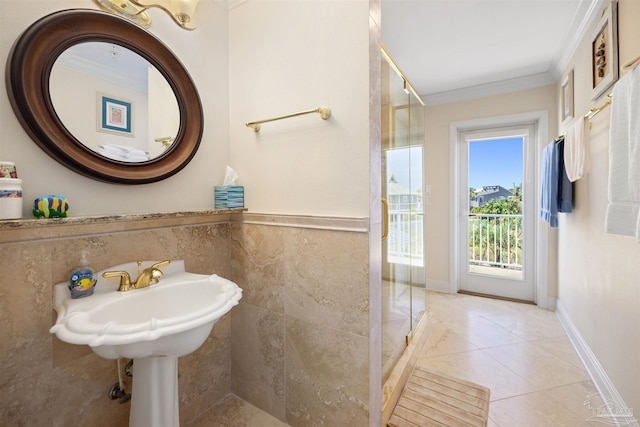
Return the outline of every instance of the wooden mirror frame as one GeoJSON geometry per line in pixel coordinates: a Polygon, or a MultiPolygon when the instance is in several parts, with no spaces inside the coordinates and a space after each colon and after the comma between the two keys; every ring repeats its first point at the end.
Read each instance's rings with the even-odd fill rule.
{"type": "Polygon", "coordinates": [[[24,31],[13,46],[8,58],[6,70],[6,85],[11,105],[22,126],[33,140],[50,156],[65,166],[83,175],[100,181],[124,184],[141,184],[154,182],[170,177],[186,166],[196,153],[203,134],[203,112],[198,92],[188,72],[179,60],[163,43],[150,33],[125,19],[97,10],[74,9],[60,11],[41,18],[24,31]],[[49,87],[49,76],[56,59],[69,47],[84,42],[104,42],[119,45],[140,55],[155,67],[165,78],[175,94],[180,114],[179,129],[174,142],[166,152],[154,159],[138,163],[128,163],[106,158],[86,147],[67,129],[58,116],[52,104],[49,87]]]}

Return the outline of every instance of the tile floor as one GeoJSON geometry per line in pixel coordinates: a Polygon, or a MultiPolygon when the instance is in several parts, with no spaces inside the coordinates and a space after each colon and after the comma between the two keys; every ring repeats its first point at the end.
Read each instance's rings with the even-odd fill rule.
{"type": "Polygon", "coordinates": [[[465,295],[453,295],[427,292],[427,305],[435,325],[418,362],[419,366],[444,372],[491,388],[490,418],[489,427],[521,427],[602,426],[601,422],[588,422],[593,413],[586,403],[590,402],[593,408],[601,407],[602,403],[588,375],[568,339],[555,313],[530,305],[465,295]]]}
{"type": "Polygon", "coordinates": [[[195,422],[190,424],[190,427],[287,427],[287,424],[282,422],[276,418],[261,410],[233,394],[229,394],[215,405],[212,409],[202,416],[195,422]]]}
{"type": "Polygon", "coordinates": [[[426,297],[424,288],[416,286],[412,287],[401,283],[392,283],[383,279],[382,302],[382,322],[383,326],[382,335],[383,384],[385,382],[402,354],[406,346],[406,336],[411,329],[411,324],[417,325],[424,313],[426,297]]]}
{"type": "MultiPolygon", "coordinates": [[[[465,295],[455,295],[427,292],[427,309],[432,315],[434,327],[417,364],[426,368],[435,369],[489,387],[491,394],[489,427],[523,427],[602,426],[601,422],[588,422],[593,413],[586,403],[596,408],[602,405],[594,387],[554,313],[529,305],[465,295]]],[[[285,427],[285,424],[233,395],[229,395],[191,426],[194,427],[285,427]]]]}

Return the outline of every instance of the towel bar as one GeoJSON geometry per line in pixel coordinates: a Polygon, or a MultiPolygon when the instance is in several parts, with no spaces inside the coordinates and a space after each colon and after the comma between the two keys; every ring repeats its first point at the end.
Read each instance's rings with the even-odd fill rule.
{"type": "Polygon", "coordinates": [[[591,108],[588,113],[584,115],[585,119],[589,120],[603,110],[612,103],[612,93],[611,93],[607,95],[607,100],[601,105],[600,106],[591,108]]]}
{"type": "Polygon", "coordinates": [[[326,120],[330,117],[331,113],[330,109],[326,107],[317,107],[317,108],[290,114],[262,120],[251,122],[244,124],[248,127],[252,128],[255,132],[259,132],[260,128],[260,124],[273,121],[304,115],[314,113],[319,113],[322,119],[326,120]]]}
{"type": "Polygon", "coordinates": [[[625,64],[624,63],[623,69],[625,70],[629,70],[640,64],[640,56],[638,56],[625,64]]]}

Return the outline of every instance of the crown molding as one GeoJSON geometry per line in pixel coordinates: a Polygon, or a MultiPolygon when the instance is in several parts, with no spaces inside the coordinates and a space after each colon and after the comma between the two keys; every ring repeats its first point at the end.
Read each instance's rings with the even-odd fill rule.
{"type": "Polygon", "coordinates": [[[557,83],[557,79],[549,72],[545,72],[516,78],[508,79],[500,81],[448,91],[426,95],[421,95],[427,106],[432,106],[491,96],[539,87],[557,83]]]}
{"type": "Polygon", "coordinates": [[[231,10],[239,6],[248,1],[249,0],[227,0],[227,4],[228,10],[231,10]]]}
{"type": "Polygon", "coordinates": [[[79,55],[74,52],[69,51],[64,55],[59,56],[56,63],[67,67],[76,71],[90,76],[98,80],[103,80],[144,93],[148,93],[148,86],[147,79],[137,77],[135,74],[119,72],[114,69],[94,61],[90,60],[79,55]]]}
{"type": "Polygon", "coordinates": [[[579,5],[569,26],[567,34],[571,36],[561,53],[553,62],[552,74],[558,82],[569,66],[571,60],[575,54],[581,43],[588,33],[594,23],[600,16],[599,12],[601,11],[604,5],[608,0],[582,0],[579,5]],[[582,16],[583,18],[579,22],[577,18],[582,16]]]}

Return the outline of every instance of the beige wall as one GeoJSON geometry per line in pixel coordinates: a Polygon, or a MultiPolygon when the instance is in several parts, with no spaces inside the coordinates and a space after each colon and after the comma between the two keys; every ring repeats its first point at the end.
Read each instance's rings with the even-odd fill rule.
{"type": "Polygon", "coordinates": [[[232,227],[232,262],[234,279],[243,289],[243,300],[234,310],[232,319],[232,342],[233,392],[293,426],[369,426],[369,357],[368,239],[365,222],[302,217],[296,226],[293,222],[296,218],[247,214],[232,227]]]}
{"type": "MultiPolygon", "coordinates": [[[[49,158],[26,136],[5,99],[0,101],[1,123],[0,158],[17,162],[27,201],[47,192],[68,195],[74,216],[82,214],[177,211],[211,207],[213,185],[222,182],[225,164],[235,167],[246,190],[246,204],[251,212],[301,213],[302,225],[289,217],[267,216],[230,226],[228,221],[189,219],[180,224],[162,215],[138,230],[138,219],[114,219],[80,227],[80,236],[76,237],[71,220],[40,244],[34,239],[49,235],[52,222],[29,223],[23,228],[0,222],[0,250],[14,254],[0,260],[0,269],[13,271],[0,281],[0,292],[11,297],[0,300],[0,313],[11,326],[0,338],[0,361],[4,363],[1,394],[13,395],[12,405],[3,408],[0,418],[26,424],[61,425],[102,422],[125,426],[129,407],[105,399],[106,389],[115,381],[113,363],[96,357],[86,348],[65,345],[47,333],[52,323],[51,286],[63,280],[77,257],[76,246],[89,246],[96,269],[138,258],[185,257],[188,267],[236,279],[245,292],[241,304],[216,325],[207,345],[181,361],[181,419],[185,425],[230,390],[293,425],[379,425],[380,380],[379,343],[380,300],[369,300],[370,285],[380,293],[379,270],[370,284],[369,268],[376,268],[379,251],[369,254],[369,156],[371,134],[369,94],[370,36],[379,41],[379,29],[370,33],[369,1],[261,2],[233,2],[229,11],[217,1],[206,25],[191,33],[179,29],[161,13],[154,13],[152,31],[172,48],[190,71],[202,98],[205,115],[205,134],[198,154],[182,173],[159,183],[135,187],[104,184],[75,175],[49,158]],[[329,106],[334,114],[326,123],[314,115],[264,125],[260,135],[243,126],[248,121],[320,106],[329,106]],[[37,354],[33,367],[21,371],[21,363],[37,354]],[[28,276],[28,288],[12,286],[28,276]],[[25,321],[25,325],[10,321],[12,316],[25,321]],[[79,417],[77,403],[86,400],[79,417]],[[42,270],[31,270],[40,261],[42,270]]],[[[30,22],[50,12],[71,7],[93,7],[84,0],[32,1],[30,10],[21,0],[0,0],[0,54],[5,58],[13,41],[30,22]]],[[[371,54],[379,67],[379,51],[376,44],[371,54]]]]}
{"type": "MultiPolygon", "coordinates": [[[[259,212],[368,217],[369,208],[369,79],[369,2],[365,0],[342,2],[252,1],[236,2],[230,11],[223,0],[210,0],[205,23],[193,32],[181,30],[161,11],[151,10],[153,25],[150,30],[173,50],[189,71],[202,98],[205,128],[199,152],[184,170],[167,180],[147,185],[126,186],[101,183],[74,173],[47,156],[27,135],[15,117],[6,97],[0,97],[0,159],[16,163],[23,182],[24,200],[23,217],[31,217],[29,201],[46,194],[61,194],[68,197],[73,215],[185,210],[212,207],[213,185],[221,185],[227,163],[239,172],[239,184],[245,185],[247,208],[259,212]],[[244,126],[246,122],[317,107],[329,106],[333,116],[325,123],[317,114],[264,125],[258,135],[244,126]]],[[[29,0],[26,8],[24,0],[1,0],[0,5],[0,60],[4,63],[13,42],[32,22],[49,13],[68,8],[97,8],[90,0],[29,0]]]]}
{"type": "MultiPolygon", "coordinates": [[[[86,248],[96,271],[131,260],[185,259],[187,271],[204,274],[217,274],[234,280],[244,290],[240,304],[216,323],[207,341],[195,353],[179,359],[180,424],[186,426],[231,391],[293,426],[370,425],[370,408],[369,391],[369,289],[367,220],[242,214],[214,215],[189,213],[146,219],[142,216],[82,220],[47,226],[25,221],[21,226],[0,223],[0,270],[4,275],[0,287],[0,364],[0,395],[11,396],[0,408],[0,420],[7,425],[63,426],[78,425],[127,425],[130,405],[107,400],[107,391],[118,379],[115,361],[98,358],[88,346],[68,345],[49,333],[56,316],[51,307],[53,284],[65,282],[78,259],[80,249],[86,248]]],[[[130,392],[132,380],[125,378],[130,392]]]]}
{"type": "MultiPolygon", "coordinates": [[[[549,134],[541,137],[550,140],[554,138],[557,127],[556,86],[546,86],[528,90],[478,99],[428,107],[425,108],[425,124],[426,140],[424,165],[426,185],[432,185],[431,205],[426,206],[425,227],[426,243],[425,252],[427,281],[432,287],[441,288],[450,283],[450,229],[453,225],[451,222],[457,215],[450,211],[450,182],[451,178],[450,163],[450,123],[541,111],[547,111],[549,120],[548,126],[549,134]]],[[[555,253],[551,245],[549,252],[549,295],[555,295],[555,253]]],[[[553,242],[554,236],[552,231],[549,238],[553,242]]]]}
{"type": "MultiPolygon", "coordinates": [[[[370,75],[370,60],[379,69],[379,27],[370,24],[370,1],[359,0],[347,2],[243,1],[229,11],[230,165],[237,171],[246,187],[249,212],[280,213],[289,215],[362,218],[363,227],[369,228],[370,174],[379,178],[381,172],[370,172],[370,139],[380,135],[370,135],[370,122],[378,126],[379,116],[370,113],[370,85],[379,81],[370,75]],[[263,124],[258,134],[243,125],[247,122],[318,107],[330,107],[333,115],[325,122],[316,114],[263,124]],[[374,41],[370,52],[370,34],[374,41]]],[[[233,344],[234,392],[292,425],[378,425],[381,389],[379,331],[380,299],[370,295],[369,280],[379,281],[371,287],[380,292],[380,275],[370,278],[369,235],[349,231],[291,230],[272,226],[259,219],[254,218],[234,228],[234,259],[234,273],[248,293],[234,316],[233,331],[237,338],[233,344]],[[270,331],[268,341],[259,339],[260,328],[270,331]]]]}
{"type": "Polygon", "coordinates": [[[229,11],[230,164],[238,172],[247,193],[247,206],[252,212],[367,217],[369,212],[369,2],[364,0],[351,1],[246,1],[229,11]],[[243,125],[248,122],[309,109],[324,105],[332,110],[331,119],[324,121],[316,114],[264,124],[260,133],[255,133],[243,125]]]}
{"type": "MultiPolygon", "coordinates": [[[[558,261],[559,269],[559,306],[564,309],[624,400],[628,408],[640,409],[640,309],[640,244],[632,237],[607,234],[603,230],[608,199],[609,147],[609,107],[591,120],[593,126],[589,133],[592,162],[592,172],[585,178],[575,182],[575,210],[573,214],[561,216],[559,227],[558,261]]],[[[600,105],[605,99],[591,101],[591,79],[590,32],[587,39],[583,41],[565,72],[574,69],[575,105],[576,117],[583,115],[592,107],[600,105]]],[[[635,0],[619,0],[619,22],[620,66],[640,55],[640,3],[635,0]]]]}
{"type": "MultiPolygon", "coordinates": [[[[127,186],[102,183],[77,174],[62,166],[43,152],[29,137],[19,124],[5,94],[5,78],[1,79],[0,90],[3,94],[0,99],[0,160],[13,161],[17,165],[19,176],[23,181],[23,217],[31,218],[31,203],[36,197],[49,194],[58,194],[68,197],[72,216],[117,213],[152,212],[213,208],[213,186],[222,183],[229,152],[227,6],[222,0],[211,0],[203,26],[192,32],[182,30],[159,10],[152,11],[153,27],[149,30],[164,42],[186,66],[200,93],[204,114],[205,130],[198,153],[185,169],[169,179],[157,183],[134,186],[127,186]]],[[[98,8],[91,0],[0,0],[0,63],[5,64],[10,48],[21,32],[36,20],[52,12],[73,8],[98,8]]]]}
{"type": "MultiPolygon", "coordinates": [[[[130,405],[107,399],[107,392],[118,380],[116,361],[99,358],[88,347],[64,343],[48,332],[55,321],[55,314],[52,308],[52,290],[55,283],[67,282],[69,273],[76,265],[80,249],[87,249],[92,266],[97,271],[132,260],[184,259],[188,271],[231,277],[231,228],[229,215],[182,215],[175,217],[148,219],[118,219],[61,224],[46,227],[30,224],[18,227],[0,223],[0,270],[2,274],[0,285],[0,365],[0,395],[8,397],[0,406],[0,420],[3,425],[36,426],[127,425],[130,405]]],[[[180,377],[179,381],[181,425],[186,425],[231,390],[231,315],[225,315],[215,326],[207,341],[195,352],[179,359],[180,377]]],[[[132,383],[125,377],[130,392],[132,383]]]]}

